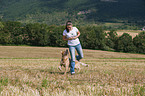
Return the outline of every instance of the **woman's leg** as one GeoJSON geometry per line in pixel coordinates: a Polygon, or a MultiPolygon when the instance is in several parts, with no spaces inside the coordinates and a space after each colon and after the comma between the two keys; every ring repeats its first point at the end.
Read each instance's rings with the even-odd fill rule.
{"type": "Polygon", "coordinates": [[[81,44],[80,44],[76,46],[76,48],[78,55],[76,57],[78,61],[83,58],[83,52],[81,44]]]}
{"type": "Polygon", "coordinates": [[[71,69],[71,74],[74,74],[76,72],[74,71],[75,65],[75,47],[73,46],[69,46],[69,50],[71,57],[71,64],[70,64],[71,66],[70,71],[71,69]]]}

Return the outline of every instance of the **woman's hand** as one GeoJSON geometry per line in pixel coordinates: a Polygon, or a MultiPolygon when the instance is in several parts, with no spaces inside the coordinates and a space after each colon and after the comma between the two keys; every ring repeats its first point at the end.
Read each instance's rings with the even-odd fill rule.
{"type": "Polygon", "coordinates": [[[69,40],[74,40],[78,38],[78,36],[74,36],[76,37],[70,37],[69,40]]]}
{"type": "Polygon", "coordinates": [[[74,37],[67,38],[66,36],[63,36],[63,40],[67,41],[68,40],[74,40],[74,37]]]}
{"type": "Polygon", "coordinates": [[[78,31],[77,33],[78,35],[74,37],[71,37],[71,40],[75,40],[76,39],[80,36],[80,32],[78,31]]]}
{"type": "Polygon", "coordinates": [[[66,41],[68,40],[65,35],[64,37],[63,35],[63,40],[66,41]]]}
{"type": "Polygon", "coordinates": [[[79,37],[76,36],[74,37],[73,38],[73,39],[77,39],[79,37]]]}
{"type": "Polygon", "coordinates": [[[67,39],[69,40],[73,40],[75,38],[71,37],[69,38],[67,39]]]}

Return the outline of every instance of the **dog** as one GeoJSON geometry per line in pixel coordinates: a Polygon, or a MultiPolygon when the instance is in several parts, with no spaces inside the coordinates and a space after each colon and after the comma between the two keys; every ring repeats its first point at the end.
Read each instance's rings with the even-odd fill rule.
{"type": "MultiPolygon", "coordinates": [[[[58,68],[61,72],[62,70],[62,68],[61,70],[62,66],[66,68],[65,69],[64,76],[66,74],[70,66],[70,61],[68,49],[64,50],[66,51],[61,51],[62,57],[60,62],[60,66],[58,68]]],[[[78,73],[79,72],[81,68],[80,69],[80,65],[82,65],[87,67],[90,65],[77,61],[76,59],[75,64],[75,69],[78,69],[78,73]]]]}

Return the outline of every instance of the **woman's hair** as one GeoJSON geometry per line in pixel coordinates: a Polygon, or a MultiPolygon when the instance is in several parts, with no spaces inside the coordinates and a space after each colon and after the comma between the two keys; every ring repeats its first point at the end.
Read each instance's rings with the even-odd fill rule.
{"type": "Polygon", "coordinates": [[[65,28],[68,33],[69,31],[67,27],[68,25],[72,25],[72,22],[71,21],[67,21],[66,24],[66,28],[65,28]]]}

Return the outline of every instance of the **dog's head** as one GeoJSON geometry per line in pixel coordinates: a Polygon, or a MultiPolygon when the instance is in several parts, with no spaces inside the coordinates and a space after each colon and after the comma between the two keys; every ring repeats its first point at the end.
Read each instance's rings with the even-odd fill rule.
{"type": "Polygon", "coordinates": [[[66,51],[61,51],[62,57],[66,56],[70,53],[68,53],[68,49],[64,50],[66,51]]]}

